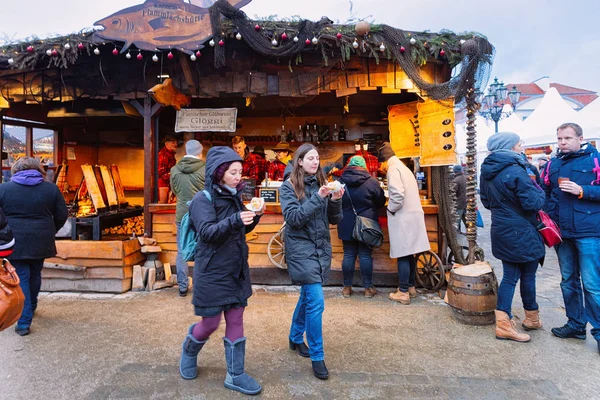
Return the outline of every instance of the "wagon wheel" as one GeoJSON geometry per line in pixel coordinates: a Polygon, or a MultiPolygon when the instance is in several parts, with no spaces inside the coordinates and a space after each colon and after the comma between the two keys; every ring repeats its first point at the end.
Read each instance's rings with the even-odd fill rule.
{"type": "MultiPolygon", "coordinates": [[[[447,257],[447,261],[446,265],[451,269],[455,262],[456,264],[456,260],[454,256],[454,253],[450,250],[447,257]]],[[[461,246],[461,250],[463,254],[464,259],[467,260],[469,248],[466,246],[461,246]]],[[[478,261],[483,261],[483,258],[481,253],[476,251],[475,254],[475,260],[478,261]]]]}
{"type": "Polygon", "coordinates": [[[416,273],[416,281],[423,287],[432,291],[436,291],[440,289],[445,282],[445,276],[444,265],[438,255],[431,251],[427,251],[416,255],[416,262],[417,266],[416,273]]]}
{"type": "Polygon", "coordinates": [[[268,243],[267,252],[269,259],[276,267],[283,269],[287,269],[287,263],[285,257],[285,253],[284,232],[285,222],[280,229],[270,238],[268,243]]]}

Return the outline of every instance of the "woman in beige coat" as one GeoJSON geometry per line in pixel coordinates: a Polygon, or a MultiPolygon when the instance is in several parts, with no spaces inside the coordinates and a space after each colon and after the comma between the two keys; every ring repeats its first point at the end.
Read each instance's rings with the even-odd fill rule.
{"type": "Polygon", "coordinates": [[[390,294],[390,300],[399,302],[408,305],[411,297],[416,297],[415,283],[416,265],[414,255],[430,249],[425,223],[423,210],[421,205],[417,183],[412,171],[403,164],[395,154],[390,144],[386,142],[381,147],[379,151],[379,161],[383,162],[382,169],[386,171],[389,196],[387,211],[390,246],[390,258],[397,258],[399,285],[398,292],[390,294]]]}

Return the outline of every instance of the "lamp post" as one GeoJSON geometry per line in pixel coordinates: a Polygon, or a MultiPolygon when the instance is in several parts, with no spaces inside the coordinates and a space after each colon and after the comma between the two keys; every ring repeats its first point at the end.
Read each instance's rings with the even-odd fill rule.
{"type": "Polygon", "coordinates": [[[476,99],[482,106],[479,112],[485,118],[493,120],[495,124],[495,133],[498,133],[498,122],[502,119],[509,116],[511,112],[502,111],[505,104],[510,104],[514,110],[520,98],[521,94],[514,85],[510,93],[503,82],[499,82],[497,76],[488,89],[488,95],[480,91],[476,92],[476,99]]]}

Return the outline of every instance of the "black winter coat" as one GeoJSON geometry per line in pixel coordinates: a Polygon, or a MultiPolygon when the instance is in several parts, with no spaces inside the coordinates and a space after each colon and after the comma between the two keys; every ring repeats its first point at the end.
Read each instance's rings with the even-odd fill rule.
{"type": "Polygon", "coordinates": [[[0,185],[0,207],[4,212],[14,235],[15,241],[14,251],[9,258],[13,260],[30,259],[45,259],[56,255],[55,234],[65,223],[67,218],[67,210],[64,198],[55,184],[48,182],[42,182],[32,186],[24,185],[14,182],[9,182],[0,185]]]}
{"type": "Polygon", "coordinates": [[[298,199],[289,180],[285,181],[280,188],[280,200],[286,225],[285,230],[285,248],[288,271],[294,284],[326,283],[331,265],[332,251],[330,239],[330,229],[329,224],[338,224],[342,217],[342,200],[332,201],[329,197],[321,198],[318,194],[320,186],[315,176],[306,176],[305,181],[305,196],[302,200],[298,199]]]}
{"type": "Polygon", "coordinates": [[[211,199],[207,198],[203,191],[196,192],[189,207],[190,218],[199,237],[196,249],[193,275],[194,279],[192,304],[199,307],[212,307],[240,303],[249,298],[252,294],[248,260],[248,247],[245,240],[246,233],[252,231],[261,218],[256,216],[252,225],[244,226],[239,213],[246,210],[242,203],[240,193],[233,195],[226,189],[212,182],[214,172],[222,163],[243,160],[230,148],[219,146],[210,149],[207,156],[205,189],[209,191],[211,199]]]}
{"type": "Polygon", "coordinates": [[[338,235],[339,239],[348,241],[354,240],[352,235],[356,219],[356,217],[352,208],[352,203],[358,215],[378,221],[378,210],[385,205],[386,198],[383,190],[376,179],[372,177],[366,169],[359,167],[346,167],[341,177],[340,181],[346,185],[346,192],[342,198],[342,203],[343,217],[338,225],[338,235]],[[352,202],[350,201],[351,196],[352,202]]]}
{"type": "Polygon", "coordinates": [[[543,259],[545,254],[544,244],[536,228],[530,221],[535,221],[537,212],[542,209],[545,201],[545,195],[543,190],[535,185],[527,173],[524,160],[515,152],[508,150],[499,150],[491,153],[482,163],[480,185],[480,196],[482,204],[491,211],[492,222],[491,229],[492,254],[499,260],[515,263],[524,263],[543,259]]]}

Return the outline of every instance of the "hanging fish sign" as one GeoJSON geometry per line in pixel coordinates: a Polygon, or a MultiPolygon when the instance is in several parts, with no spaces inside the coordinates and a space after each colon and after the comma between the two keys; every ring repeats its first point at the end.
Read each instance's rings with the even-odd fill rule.
{"type": "MultiPolygon", "coordinates": [[[[210,21],[209,8],[200,6],[180,0],[147,0],[142,4],[126,8],[94,23],[105,28],[94,33],[101,40],[119,41],[124,43],[120,53],[126,52],[131,45],[135,45],[139,50],[154,51],[160,49],[166,50],[172,48],[181,49],[190,55],[192,51],[205,47],[201,44],[212,37],[212,27],[210,21]]],[[[226,0],[226,2],[239,9],[252,0],[226,0]]],[[[214,3],[206,0],[200,2],[192,0],[192,2],[206,5],[214,3]]]]}

